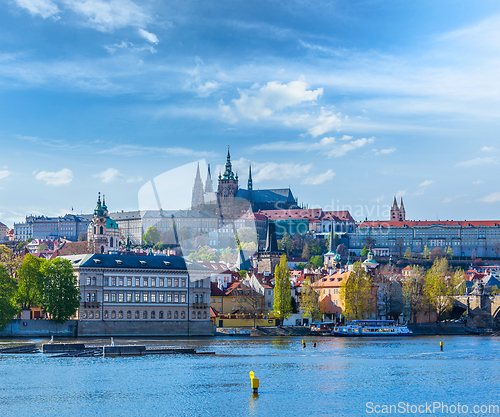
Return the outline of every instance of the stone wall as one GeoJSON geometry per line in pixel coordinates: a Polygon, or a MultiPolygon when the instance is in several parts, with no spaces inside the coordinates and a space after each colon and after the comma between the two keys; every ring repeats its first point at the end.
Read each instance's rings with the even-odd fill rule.
{"type": "Polygon", "coordinates": [[[71,320],[61,324],[57,324],[50,320],[32,320],[28,319],[24,320],[20,319],[16,319],[11,321],[3,331],[0,331],[0,337],[49,337],[53,336],[62,337],[76,337],[78,330],[78,320],[71,320]]]}
{"type": "Polygon", "coordinates": [[[78,326],[78,336],[82,337],[85,336],[126,336],[130,337],[139,336],[210,336],[214,335],[214,327],[211,321],[190,321],[189,323],[186,321],[152,321],[140,320],[101,321],[81,320],[78,326]]]}

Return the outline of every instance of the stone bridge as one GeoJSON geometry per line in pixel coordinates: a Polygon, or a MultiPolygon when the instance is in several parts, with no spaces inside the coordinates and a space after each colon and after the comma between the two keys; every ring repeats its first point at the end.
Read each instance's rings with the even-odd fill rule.
{"type": "Polygon", "coordinates": [[[485,294],[481,295],[473,295],[455,296],[454,309],[455,313],[467,312],[467,324],[469,327],[480,328],[500,328],[500,295],[490,295],[485,294]]]}

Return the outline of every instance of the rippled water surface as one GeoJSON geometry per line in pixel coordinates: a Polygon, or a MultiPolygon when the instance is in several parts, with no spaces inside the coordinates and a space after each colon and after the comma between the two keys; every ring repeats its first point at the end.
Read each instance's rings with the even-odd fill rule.
{"type": "MultiPolygon", "coordinates": [[[[467,404],[469,415],[492,415],[472,412],[472,405],[500,405],[500,338],[469,336],[456,337],[415,337],[396,339],[370,339],[306,338],[307,348],[302,347],[301,338],[258,338],[148,339],[115,339],[116,344],[144,344],[149,348],[161,346],[192,347],[199,351],[215,351],[215,356],[169,355],[153,355],[142,357],[98,358],[52,358],[46,354],[22,355],[0,355],[0,416],[273,416],[356,416],[385,414],[368,413],[367,402],[376,405],[394,405],[402,402],[411,405],[439,402],[448,405],[467,404]],[[260,381],[259,396],[252,396],[248,372],[253,370],[260,381]],[[439,341],[444,341],[444,353],[439,350],[439,341]]],[[[109,344],[109,339],[84,339],[87,345],[109,344]]],[[[0,340],[0,348],[21,342],[13,340],[0,340]]],[[[42,343],[47,341],[38,339],[24,342],[42,343]]],[[[405,415],[422,415],[411,412],[405,415]]]]}

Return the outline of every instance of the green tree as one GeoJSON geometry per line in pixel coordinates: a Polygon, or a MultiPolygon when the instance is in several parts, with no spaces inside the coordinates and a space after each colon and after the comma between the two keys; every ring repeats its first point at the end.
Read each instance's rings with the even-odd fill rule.
{"type": "Polygon", "coordinates": [[[286,232],[285,232],[282,239],[281,240],[283,250],[285,250],[288,256],[289,255],[290,256],[292,252],[293,248],[293,241],[290,235],[286,232]]]}
{"type": "Polygon", "coordinates": [[[369,252],[369,251],[366,246],[364,246],[360,253],[361,257],[367,257],[367,256],[369,252]]]}
{"type": "Polygon", "coordinates": [[[0,265],[0,330],[4,329],[7,325],[12,319],[19,311],[15,301],[16,289],[17,291],[15,279],[10,276],[5,266],[0,265]]]}
{"type": "Polygon", "coordinates": [[[297,264],[296,269],[299,270],[304,270],[304,269],[306,265],[303,263],[301,262],[297,264]]]}
{"type": "Polygon", "coordinates": [[[446,258],[438,258],[434,261],[433,265],[427,272],[425,280],[425,293],[428,301],[433,310],[436,312],[438,320],[447,312],[453,308],[453,298],[454,292],[453,285],[448,285],[447,279],[451,278],[451,273],[446,258]]]}
{"type": "Polygon", "coordinates": [[[412,252],[410,247],[407,247],[407,248],[403,256],[406,259],[410,260],[412,257],[412,252]]]}
{"type": "Polygon", "coordinates": [[[422,253],[423,257],[427,259],[430,255],[430,251],[427,245],[426,246],[425,244],[424,249],[422,253]]]}
{"type": "Polygon", "coordinates": [[[310,248],[308,243],[305,243],[303,247],[302,256],[302,258],[309,260],[311,256],[310,248]]]}
{"type": "Polygon", "coordinates": [[[448,259],[452,260],[454,256],[454,252],[451,246],[446,248],[446,252],[445,252],[448,259]]]}
{"type": "Polygon", "coordinates": [[[156,226],[149,226],[143,236],[143,241],[147,244],[153,246],[160,242],[161,240],[161,235],[156,226]]]}
{"type": "Polygon", "coordinates": [[[41,268],[46,261],[42,258],[37,258],[30,254],[26,254],[20,267],[17,273],[18,280],[17,301],[24,308],[29,308],[34,305],[39,305],[40,301],[40,290],[43,280],[43,275],[41,268]]]}
{"type": "Polygon", "coordinates": [[[310,262],[315,268],[322,268],[324,264],[322,256],[317,255],[311,257],[310,262]]]}
{"type": "Polygon", "coordinates": [[[39,245],[37,249],[38,251],[38,252],[49,249],[48,245],[45,243],[43,243],[39,245]]]}
{"type": "Polygon", "coordinates": [[[0,245],[0,265],[3,265],[6,269],[10,277],[14,278],[16,274],[17,269],[20,267],[22,260],[19,256],[14,255],[14,253],[9,248],[4,245],[0,245]]]}
{"type": "Polygon", "coordinates": [[[242,249],[247,250],[253,250],[257,248],[258,236],[254,228],[248,227],[242,227],[237,230],[237,234],[235,237],[239,243],[242,249]]]}
{"type": "Polygon", "coordinates": [[[66,321],[75,314],[80,304],[81,297],[76,276],[73,273],[73,269],[71,263],[66,259],[57,258],[47,262],[42,266],[43,280],[40,291],[41,305],[43,310],[49,313],[53,321],[57,323],[62,323],[66,321]]]}
{"type": "Polygon", "coordinates": [[[275,281],[274,295],[273,310],[274,315],[282,321],[288,318],[292,314],[291,297],[291,292],[290,273],[287,264],[287,259],[285,254],[283,254],[280,259],[280,263],[275,267],[275,273],[274,277],[275,281]]]}
{"type": "Polygon", "coordinates": [[[319,296],[317,292],[313,289],[310,282],[309,277],[307,277],[301,290],[301,296],[300,309],[303,313],[303,317],[310,318],[313,320],[318,320],[323,312],[319,300],[319,296]]]}
{"type": "Polygon", "coordinates": [[[350,320],[362,319],[372,311],[372,279],[366,272],[361,261],[359,261],[354,263],[352,272],[346,280],[341,284],[339,292],[341,303],[343,304],[344,308],[343,314],[350,320]]]}
{"type": "Polygon", "coordinates": [[[416,315],[423,307],[425,300],[425,293],[424,288],[425,284],[424,279],[424,272],[423,268],[412,264],[409,276],[403,281],[402,291],[405,302],[405,309],[406,315],[410,317],[415,324],[416,320],[416,315]]]}

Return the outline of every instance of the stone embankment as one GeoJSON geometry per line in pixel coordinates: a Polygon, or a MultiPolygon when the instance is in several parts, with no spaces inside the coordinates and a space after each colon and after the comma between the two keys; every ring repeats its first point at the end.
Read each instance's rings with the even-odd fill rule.
{"type": "Polygon", "coordinates": [[[216,328],[216,335],[221,336],[290,336],[299,336],[318,335],[318,333],[310,331],[309,327],[303,326],[265,327],[260,326],[256,328],[245,327],[223,328],[216,328]]]}
{"type": "Polygon", "coordinates": [[[466,327],[464,323],[443,322],[439,323],[412,324],[408,325],[408,327],[413,333],[415,335],[463,335],[467,334],[465,329],[466,327]]]}

